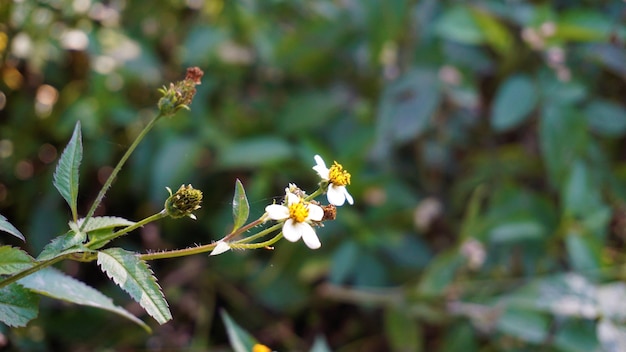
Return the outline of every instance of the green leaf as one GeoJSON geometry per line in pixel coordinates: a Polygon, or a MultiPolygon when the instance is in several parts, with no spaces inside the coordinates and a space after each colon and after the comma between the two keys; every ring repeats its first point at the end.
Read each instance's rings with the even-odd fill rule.
{"type": "Polygon", "coordinates": [[[27,269],[33,266],[34,259],[29,255],[20,249],[9,246],[0,246],[0,275],[10,275],[27,269]]]}
{"type": "Polygon", "coordinates": [[[221,313],[223,322],[224,322],[231,346],[235,352],[248,352],[252,351],[253,347],[257,342],[249,333],[244,330],[236,323],[232,319],[227,313],[226,311],[222,310],[221,313]]]}
{"type": "Polygon", "coordinates": [[[294,152],[292,146],[285,140],[279,137],[267,136],[263,137],[249,138],[231,145],[224,146],[219,161],[220,167],[227,168],[255,167],[288,159],[294,152]]]}
{"type": "Polygon", "coordinates": [[[134,253],[126,251],[120,248],[111,248],[98,253],[98,263],[103,271],[119,286],[125,291],[147,311],[159,324],[163,324],[172,318],[166,301],[159,285],[157,284],[156,279],[146,262],[137,257],[134,253]]]}
{"type": "Polygon", "coordinates": [[[596,325],[593,321],[573,319],[567,319],[559,326],[554,339],[554,345],[562,351],[577,352],[600,351],[599,344],[596,334],[596,325]]]}
{"type": "Polygon", "coordinates": [[[0,289],[0,322],[12,327],[23,327],[31,320],[38,316],[39,297],[28,290],[17,284],[12,284],[0,289]]]}
{"type": "Polygon", "coordinates": [[[25,238],[21,232],[10,223],[8,222],[7,218],[1,215],[0,216],[0,231],[3,231],[8,233],[14,236],[19,238],[23,241],[25,241],[25,238]]]}
{"type": "Polygon", "coordinates": [[[247,221],[249,214],[249,203],[245,193],[244,187],[239,179],[236,180],[235,190],[232,207],[233,217],[234,221],[233,230],[234,231],[243,225],[247,221]]]}
{"type": "Polygon", "coordinates": [[[508,221],[493,228],[489,233],[489,237],[491,242],[499,244],[506,243],[513,243],[527,240],[540,239],[547,233],[543,225],[535,219],[530,219],[526,218],[524,219],[508,221]]]}
{"type": "Polygon", "coordinates": [[[152,330],[142,321],[121,307],[114,305],[111,299],[93,288],[53,268],[47,268],[34,273],[18,281],[19,284],[37,293],[61,300],[81,305],[93,307],[109,311],[124,317],[136,323],[149,332],[152,330]]]}
{"type": "Polygon", "coordinates": [[[53,184],[69,205],[74,219],[77,219],[77,201],[79,181],[79,168],[82,158],[83,152],[80,125],[80,121],[77,121],[73,134],[68,144],[62,154],[60,158],[54,174],[53,184]]]}
{"type": "Polygon", "coordinates": [[[510,55],[511,50],[514,42],[513,37],[506,26],[499,21],[494,15],[481,8],[476,7],[471,9],[471,13],[476,24],[481,30],[486,40],[492,48],[503,56],[510,55]]]}
{"type": "Polygon", "coordinates": [[[570,231],[565,238],[565,242],[570,261],[570,264],[575,270],[585,272],[597,270],[601,266],[602,246],[595,237],[578,233],[576,230],[570,231]]]}
{"type": "Polygon", "coordinates": [[[505,311],[497,322],[497,328],[502,332],[528,342],[535,343],[539,343],[544,342],[548,334],[550,324],[547,316],[544,314],[524,309],[518,309],[508,308],[505,311]]]}
{"type": "Polygon", "coordinates": [[[72,231],[70,231],[65,234],[57,237],[47,244],[37,258],[38,261],[49,260],[60,255],[74,252],[91,251],[85,247],[79,246],[85,241],[86,237],[85,231],[76,233],[72,231]]]}
{"type": "Polygon", "coordinates": [[[525,75],[517,75],[511,77],[501,85],[496,95],[491,112],[491,123],[493,128],[499,132],[510,130],[518,126],[522,123],[529,117],[531,112],[537,104],[538,98],[535,85],[529,77],[525,75]]]}
{"type": "Polygon", "coordinates": [[[391,346],[393,351],[419,351],[421,350],[420,346],[423,344],[421,330],[419,325],[414,318],[410,317],[408,313],[405,309],[394,308],[388,308],[385,312],[385,334],[391,346]]]}
{"type": "Polygon", "coordinates": [[[585,112],[589,125],[595,132],[604,136],[611,137],[618,137],[624,135],[626,132],[626,109],[622,106],[608,101],[600,100],[595,100],[586,107],[585,112]]]}
{"type": "MultiPolygon", "coordinates": [[[[118,227],[125,227],[133,225],[137,223],[120,217],[108,216],[103,216],[101,217],[94,217],[90,218],[86,225],[84,226],[83,231],[87,233],[93,231],[103,229],[108,229],[118,227]]],[[[84,222],[84,218],[80,218],[77,222],[70,222],[70,228],[80,228],[84,222]]]]}
{"type": "Polygon", "coordinates": [[[451,249],[440,254],[433,260],[427,268],[419,284],[418,289],[422,294],[429,296],[438,296],[443,294],[448,285],[452,283],[458,270],[465,260],[456,249],[451,249]]]}
{"type": "Polygon", "coordinates": [[[481,44],[486,41],[483,30],[479,27],[467,6],[460,6],[449,7],[439,19],[437,22],[435,27],[437,34],[446,39],[455,41],[461,43],[474,45],[475,44],[481,44]]]}

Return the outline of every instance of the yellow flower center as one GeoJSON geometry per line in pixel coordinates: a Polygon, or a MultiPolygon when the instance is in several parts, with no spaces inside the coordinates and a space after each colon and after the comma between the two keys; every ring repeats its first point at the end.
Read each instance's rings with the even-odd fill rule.
{"type": "Polygon", "coordinates": [[[308,216],[309,215],[309,211],[302,198],[299,202],[295,203],[289,205],[289,217],[295,221],[296,222],[304,222],[308,216]]]}
{"type": "Polygon", "coordinates": [[[335,161],[329,170],[329,182],[339,186],[344,186],[350,184],[350,179],[351,175],[347,171],[343,169],[343,166],[335,161]]]}
{"type": "Polygon", "coordinates": [[[253,347],[252,352],[271,352],[271,349],[264,345],[260,344],[255,344],[253,347]]]}

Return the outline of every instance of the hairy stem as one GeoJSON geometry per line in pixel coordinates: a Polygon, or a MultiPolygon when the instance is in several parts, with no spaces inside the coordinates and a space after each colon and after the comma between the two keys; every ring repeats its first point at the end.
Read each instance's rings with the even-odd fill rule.
{"type": "Polygon", "coordinates": [[[20,272],[9,277],[4,280],[0,281],[0,289],[19,280],[27,276],[36,272],[52,265],[69,257],[71,254],[64,254],[49,260],[41,262],[26,270],[20,272]]]}
{"type": "Polygon", "coordinates": [[[151,129],[159,118],[163,115],[159,113],[148,123],[136,138],[128,149],[122,157],[102,187],[94,202],[88,212],[80,228],[81,232],[83,230],[88,221],[93,215],[98,207],[101,203],[106,193],[110,187],[119,172],[127,160],[134,151],[140,142],[151,129]]]}
{"type": "Polygon", "coordinates": [[[94,239],[85,244],[86,247],[92,249],[97,246],[108,242],[116,238],[136,229],[145,225],[151,222],[167,217],[167,214],[165,210],[160,211],[162,212],[157,213],[146,218],[130,226],[128,226],[108,236],[103,237],[94,239]]]}

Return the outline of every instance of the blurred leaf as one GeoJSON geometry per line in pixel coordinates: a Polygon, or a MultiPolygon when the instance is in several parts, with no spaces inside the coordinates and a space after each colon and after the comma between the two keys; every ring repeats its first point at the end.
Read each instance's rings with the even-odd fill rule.
{"type": "Polygon", "coordinates": [[[584,45],[584,54],[590,59],[601,63],[609,70],[626,79],[626,65],[623,64],[626,62],[626,49],[617,45],[610,43],[600,42],[602,43],[595,43],[584,45]]]}
{"type": "Polygon", "coordinates": [[[518,220],[508,219],[506,221],[492,229],[489,234],[490,241],[496,243],[513,243],[526,240],[533,240],[540,239],[546,235],[546,231],[542,224],[533,219],[522,219],[518,220]]]}
{"type": "Polygon", "coordinates": [[[126,251],[120,248],[113,248],[98,252],[98,263],[103,271],[119,286],[125,291],[149,313],[159,324],[163,324],[172,318],[168,305],[154,276],[146,262],[138,258],[134,253],[126,251]]]}
{"type": "Polygon", "coordinates": [[[578,317],[586,319],[596,319],[599,315],[598,298],[596,294],[596,288],[590,281],[580,274],[570,273],[566,273],[540,279],[536,279],[519,289],[502,297],[500,301],[510,307],[522,310],[528,309],[551,313],[559,316],[574,317],[578,317]]]}
{"type": "Polygon", "coordinates": [[[181,184],[188,180],[190,174],[192,174],[201,150],[198,141],[184,137],[176,137],[163,145],[156,154],[155,159],[152,165],[152,185],[153,189],[152,198],[156,203],[157,199],[161,204],[163,197],[164,188],[169,186],[177,190],[178,186],[171,186],[181,184]]]}
{"type": "Polygon", "coordinates": [[[438,20],[435,26],[437,33],[443,38],[467,44],[481,44],[485,42],[484,32],[479,26],[468,7],[461,5],[457,5],[445,9],[444,13],[438,20]]]}
{"type": "Polygon", "coordinates": [[[327,341],[326,340],[323,336],[317,336],[315,339],[314,343],[309,352],[330,352],[332,351],[328,345],[327,341]]]}
{"type": "Polygon", "coordinates": [[[291,157],[294,151],[291,145],[280,137],[259,137],[246,139],[222,149],[219,159],[219,165],[224,168],[246,168],[257,167],[271,163],[282,161],[291,157]]]}
{"type": "Polygon", "coordinates": [[[544,107],[540,121],[539,132],[541,150],[543,159],[549,173],[551,184],[556,187],[561,187],[566,177],[570,175],[571,171],[571,167],[575,159],[584,153],[587,149],[589,141],[587,126],[587,122],[583,115],[579,114],[570,107],[555,104],[551,104],[544,107]]]}
{"type": "Polygon", "coordinates": [[[146,324],[124,309],[113,304],[112,300],[93,288],[53,268],[46,268],[30,275],[18,281],[19,284],[37,293],[68,302],[100,309],[106,310],[124,317],[134,322],[144,328],[148,333],[152,331],[146,324]]]}
{"type": "Polygon", "coordinates": [[[53,184],[69,205],[74,219],[77,220],[77,203],[79,180],[79,168],[83,155],[80,125],[80,121],[77,121],[71,138],[68,144],[64,150],[60,158],[54,173],[54,177],[53,184]]]}
{"type": "Polygon", "coordinates": [[[567,250],[569,256],[570,264],[576,271],[591,273],[600,268],[601,264],[602,247],[601,246],[597,239],[591,236],[581,234],[573,230],[568,233],[565,239],[567,250]]]}
{"type": "Polygon", "coordinates": [[[585,163],[578,160],[573,163],[570,172],[571,172],[565,184],[562,192],[563,206],[563,210],[566,215],[584,218],[587,214],[592,214],[596,209],[602,205],[601,196],[599,193],[599,188],[592,180],[592,172],[585,163]]]}
{"type": "Polygon", "coordinates": [[[336,94],[317,92],[307,92],[291,97],[287,102],[284,109],[279,114],[276,125],[284,134],[291,133],[304,133],[316,128],[328,126],[329,121],[339,110],[339,103],[336,94]]]}
{"type": "Polygon", "coordinates": [[[10,275],[27,269],[33,266],[34,259],[29,255],[25,252],[17,248],[9,246],[0,246],[0,275],[10,275]]]}
{"type": "Polygon", "coordinates": [[[596,335],[596,330],[594,322],[581,320],[567,319],[562,326],[559,326],[554,339],[554,345],[562,351],[580,352],[599,351],[599,342],[596,335]]]}
{"type": "Polygon", "coordinates": [[[603,136],[612,137],[618,137],[624,135],[626,132],[626,109],[622,106],[612,102],[597,99],[593,101],[586,107],[585,112],[589,125],[594,131],[603,136]]]}
{"type": "Polygon", "coordinates": [[[493,49],[504,56],[509,55],[514,42],[513,37],[506,26],[499,21],[494,15],[478,7],[471,8],[471,14],[475,23],[480,29],[484,37],[493,49]]]}
{"type": "Polygon", "coordinates": [[[234,222],[232,231],[234,231],[242,226],[247,221],[249,214],[249,205],[248,200],[246,196],[244,187],[239,179],[236,180],[234,198],[233,196],[232,206],[233,218],[234,222]]]}
{"type": "Polygon", "coordinates": [[[235,322],[232,319],[224,309],[221,312],[222,317],[228,336],[231,346],[235,352],[248,352],[252,351],[254,346],[257,342],[251,335],[244,330],[235,322]]]}
{"type": "Polygon", "coordinates": [[[392,146],[409,141],[421,135],[429,125],[432,117],[440,103],[441,95],[439,81],[434,71],[421,69],[416,69],[402,76],[385,88],[377,115],[377,144],[375,148],[380,158],[386,156],[392,146]]]}
{"type": "Polygon", "coordinates": [[[538,98],[536,93],[537,89],[532,81],[528,76],[522,75],[517,75],[509,78],[501,85],[496,95],[494,103],[491,112],[491,123],[494,129],[499,132],[506,131],[518,126],[528,118],[530,113],[536,105],[538,98]]]}
{"type": "Polygon", "coordinates": [[[465,261],[464,257],[455,248],[441,253],[434,258],[426,269],[419,283],[418,290],[421,294],[428,296],[440,296],[445,294],[445,290],[454,280],[457,271],[465,261]]]}
{"type": "Polygon", "coordinates": [[[38,315],[39,297],[16,283],[0,288],[0,322],[12,327],[21,327],[26,326],[27,323],[38,315]]]}
{"type": "Polygon", "coordinates": [[[7,218],[1,215],[0,216],[0,231],[3,231],[8,233],[16,237],[22,239],[20,240],[25,241],[25,238],[21,232],[10,223],[8,222],[7,218]]]}
{"type": "Polygon", "coordinates": [[[609,319],[600,319],[597,325],[597,336],[604,351],[609,352],[622,352],[626,350],[626,327],[609,319]]]}
{"type": "Polygon", "coordinates": [[[550,326],[548,318],[545,314],[543,314],[529,310],[508,308],[504,312],[500,317],[497,323],[498,330],[504,333],[518,338],[524,341],[532,343],[543,343],[548,335],[550,326]]]}
{"type": "Polygon", "coordinates": [[[609,35],[613,29],[614,24],[605,16],[600,12],[587,9],[575,9],[567,12],[558,20],[555,36],[558,39],[568,41],[602,41],[608,39],[609,35]]]}
{"type": "Polygon", "coordinates": [[[407,310],[390,307],[385,310],[384,324],[385,330],[385,334],[391,346],[393,351],[414,351],[416,352],[421,351],[422,341],[422,336],[420,327],[415,318],[409,316],[407,310]]]}
{"type": "Polygon", "coordinates": [[[329,281],[335,284],[344,284],[352,274],[355,267],[357,257],[359,254],[359,250],[356,244],[351,241],[345,241],[338,247],[333,256],[332,264],[331,265],[329,281]]]}

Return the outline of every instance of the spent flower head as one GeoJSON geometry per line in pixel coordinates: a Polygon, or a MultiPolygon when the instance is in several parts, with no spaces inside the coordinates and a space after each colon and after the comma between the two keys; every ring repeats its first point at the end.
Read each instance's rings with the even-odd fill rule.
{"type": "Polygon", "coordinates": [[[177,218],[187,216],[195,220],[196,216],[192,212],[200,208],[200,205],[202,201],[203,195],[201,191],[193,188],[190,184],[186,186],[183,184],[173,195],[170,188],[166,187],[170,195],[165,202],[165,210],[170,217],[177,218]]]}
{"type": "Polygon", "coordinates": [[[311,224],[315,222],[320,222],[324,215],[323,209],[317,205],[306,201],[300,196],[289,191],[287,187],[284,204],[276,204],[268,205],[265,210],[269,219],[280,221],[284,221],[282,231],[285,238],[291,242],[295,242],[302,238],[305,243],[309,248],[314,249],[320,248],[321,244],[311,224]]]}
{"type": "Polygon", "coordinates": [[[353,204],[353,199],[347,190],[346,185],[350,184],[351,175],[343,167],[343,166],[335,161],[333,165],[329,168],[326,165],[323,159],[319,155],[315,155],[314,159],[317,163],[313,168],[321,178],[323,182],[323,186],[327,185],[327,196],[328,202],[336,206],[342,206],[347,199],[349,204],[353,204]]]}
{"type": "Polygon", "coordinates": [[[181,109],[188,109],[196,92],[195,86],[201,84],[201,79],[204,73],[199,67],[191,67],[187,69],[186,76],[184,80],[174,83],[170,83],[169,87],[164,86],[158,91],[163,95],[158,102],[158,107],[164,117],[173,115],[181,109]]]}

